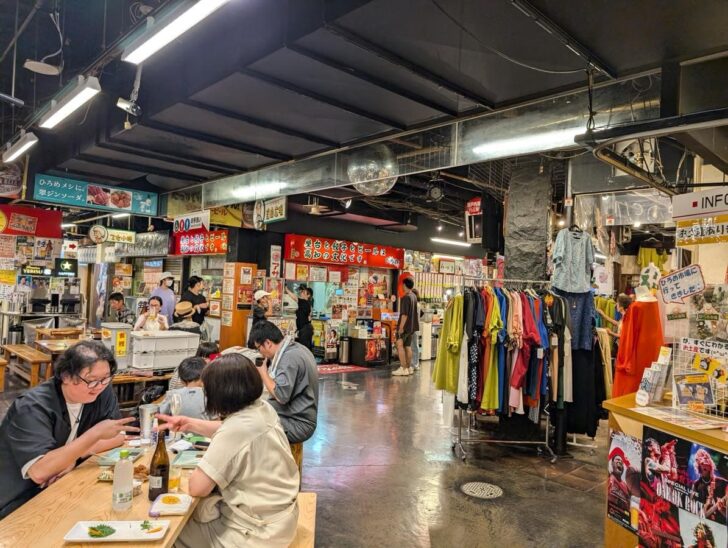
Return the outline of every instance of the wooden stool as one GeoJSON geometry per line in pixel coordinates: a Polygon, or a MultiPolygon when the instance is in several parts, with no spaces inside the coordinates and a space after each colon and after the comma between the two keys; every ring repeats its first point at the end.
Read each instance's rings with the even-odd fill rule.
{"type": "Polygon", "coordinates": [[[298,498],[299,514],[296,535],[289,548],[310,548],[314,547],[316,516],[316,509],[317,497],[316,493],[299,493],[298,498]]]}
{"type": "Polygon", "coordinates": [[[0,358],[0,392],[1,394],[4,390],[5,384],[5,374],[6,368],[8,364],[8,361],[2,358],[0,358]]]}
{"type": "Polygon", "coordinates": [[[303,443],[289,443],[293,457],[299,470],[299,474],[302,475],[303,448],[303,443]]]}
{"type": "Polygon", "coordinates": [[[4,357],[7,362],[7,368],[12,372],[29,382],[29,386],[32,388],[38,385],[40,381],[40,369],[42,365],[46,364],[45,377],[46,380],[50,378],[52,371],[52,356],[39,351],[26,344],[21,344],[17,345],[2,345],[4,357]],[[24,368],[18,362],[26,363],[31,373],[24,368]],[[13,364],[10,359],[14,354],[18,360],[13,364]]]}

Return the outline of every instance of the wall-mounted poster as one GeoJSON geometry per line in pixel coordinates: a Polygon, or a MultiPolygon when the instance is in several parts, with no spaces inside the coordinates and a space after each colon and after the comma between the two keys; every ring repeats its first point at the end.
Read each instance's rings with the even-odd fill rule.
{"type": "Polygon", "coordinates": [[[305,264],[296,264],[296,281],[308,281],[309,273],[309,266],[305,264]]]}
{"type": "Polygon", "coordinates": [[[343,274],[339,271],[330,270],[328,273],[328,281],[332,283],[341,283],[341,274],[343,274]]]}
{"type": "Polygon", "coordinates": [[[233,322],[233,315],[232,311],[227,311],[223,310],[221,313],[221,325],[225,327],[231,327],[233,322]]]}
{"type": "Polygon", "coordinates": [[[238,287],[237,306],[238,309],[249,309],[252,307],[253,297],[253,290],[249,287],[238,287]]]}
{"type": "Polygon", "coordinates": [[[232,311],[233,309],[233,295],[229,295],[226,294],[222,295],[222,310],[227,310],[232,311]]]}
{"type": "Polygon", "coordinates": [[[309,280],[312,282],[326,282],[327,278],[327,268],[325,267],[311,266],[309,270],[309,280]]]}
{"type": "Polygon", "coordinates": [[[14,258],[16,250],[16,236],[0,235],[0,258],[14,258]]]}
{"type": "Polygon", "coordinates": [[[295,263],[290,262],[286,260],[285,267],[285,279],[288,280],[295,280],[296,278],[296,267],[295,263]]]}
{"type": "Polygon", "coordinates": [[[232,278],[234,277],[235,267],[235,263],[225,263],[224,266],[223,276],[226,278],[232,278]]]}
{"type": "Polygon", "coordinates": [[[234,279],[225,278],[223,279],[222,292],[224,294],[233,294],[234,292],[234,279]]]}
{"type": "Polygon", "coordinates": [[[209,306],[209,315],[213,317],[219,317],[221,313],[221,301],[217,300],[211,300],[209,306]]]}
{"type": "Polygon", "coordinates": [[[253,274],[253,269],[250,267],[242,267],[240,271],[240,285],[248,286],[252,284],[253,274]]]}
{"type": "Polygon", "coordinates": [[[617,431],[611,431],[608,458],[607,511],[609,517],[628,529],[636,532],[639,505],[642,444],[641,440],[617,431]]]}
{"type": "Polygon", "coordinates": [[[270,245],[270,273],[271,277],[277,278],[281,277],[281,270],[282,250],[281,246],[277,245],[270,245]]]}
{"type": "Polygon", "coordinates": [[[641,488],[638,533],[640,546],[646,547],[669,546],[728,546],[726,498],[728,491],[728,456],[703,446],[645,426],[643,432],[641,488]]]}

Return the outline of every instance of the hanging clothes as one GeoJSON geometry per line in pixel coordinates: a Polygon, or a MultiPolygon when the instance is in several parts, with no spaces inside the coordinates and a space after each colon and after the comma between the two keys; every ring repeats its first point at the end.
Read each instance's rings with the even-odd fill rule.
{"type": "Polygon", "coordinates": [[[494,410],[499,408],[499,395],[498,391],[499,381],[498,356],[499,356],[498,334],[502,328],[502,321],[499,300],[494,290],[492,290],[492,304],[488,326],[489,342],[490,351],[485,375],[484,392],[481,408],[485,410],[494,410]]]}
{"type": "Polygon", "coordinates": [[[554,268],[552,279],[553,287],[567,292],[576,293],[588,292],[591,287],[591,267],[595,260],[595,255],[590,234],[579,230],[561,229],[557,235],[552,257],[554,268]]]}
{"type": "Polygon", "coordinates": [[[448,303],[440,335],[436,360],[432,374],[432,378],[436,388],[446,390],[454,395],[457,391],[459,362],[460,358],[460,349],[463,339],[463,295],[457,295],[448,303]]]}
{"type": "Polygon", "coordinates": [[[637,263],[641,270],[642,269],[647,268],[652,263],[659,269],[662,274],[667,274],[664,267],[667,262],[669,257],[665,250],[661,249],[646,247],[639,247],[637,258],[637,263]]]}
{"type": "Polygon", "coordinates": [[[593,343],[593,331],[595,314],[594,301],[590,292],[582,293],[572,293],[555,289],[554,293],[564,298],[568,304],[568,308],[571,321],[572,349],[576,349],[591,350],[593,343]]]}
{"type": "Polygon", "coordinates": [[[638,301],[631,304],[624,317],[615,368],[614,383],[612,389],[612,397],[617,397],[637,391],[645,368],[650,367],[653,361],[657,360],[661,347],[664,343],[659,307],[657,300],[647,301],[638,301]]]}

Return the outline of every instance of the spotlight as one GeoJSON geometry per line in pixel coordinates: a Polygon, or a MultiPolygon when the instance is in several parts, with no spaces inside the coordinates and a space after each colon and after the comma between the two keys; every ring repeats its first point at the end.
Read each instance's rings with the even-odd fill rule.
{"type": "Polygon", "coordinates": [[[566,223],[564,219],[559,219],[558,223],[557,223],[559,227],[564,227],[566,223]]]}
{"type": "Polygon", "coordinates": [[[442,224],[438,224],[436,228],[438,232],[442,232],[443,228],[443,225],[442,224]]]}
{"type": "Polygon", "coordinates": [[[352,199],[348,199],[343,202],[343,205],[345,209],[349,209],[352,204],[352,199]]]}
{"type": "Polygon", "coordinates": [[[463,237],[464,235],[464,231],[460,231],[458,234],[459,237],[463,237]]]}
{"type": "Polygon", "coordinates": [[[139,117],[142,113],[142,109],[136,102],[129,100],[120,97],[117,101],[116,106],[122,110],[135,117],[139,117]]]}
{"type": "Polygon", "coordinates": [[[638,221],[637,221],[633,223],[633,227],[636,228],[638,228],[642,226],[642,223],[638,221]]]}

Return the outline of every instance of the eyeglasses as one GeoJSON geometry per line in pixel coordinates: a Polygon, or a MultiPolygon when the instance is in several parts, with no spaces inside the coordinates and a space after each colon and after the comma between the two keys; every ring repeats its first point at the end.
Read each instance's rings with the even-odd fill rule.
{"type": "Polygon", "coordinates": [[[102,386],[106,386],[112,381],[113,375],[100,380],[89,381],[79,376],[77,378],[85,383],[89,389],[93,389],[102,386]]]}

